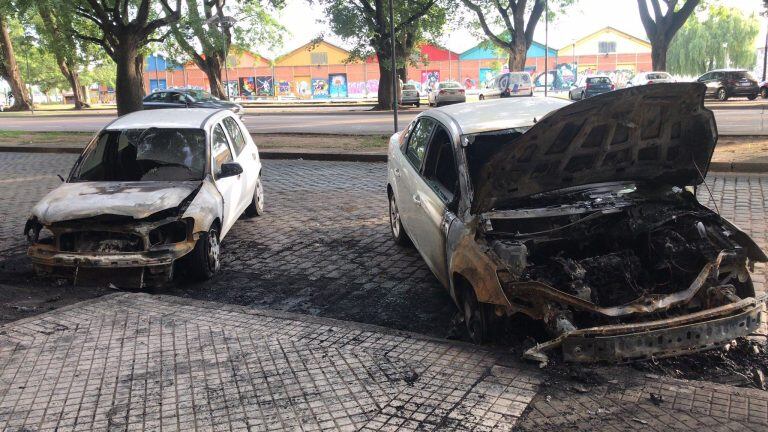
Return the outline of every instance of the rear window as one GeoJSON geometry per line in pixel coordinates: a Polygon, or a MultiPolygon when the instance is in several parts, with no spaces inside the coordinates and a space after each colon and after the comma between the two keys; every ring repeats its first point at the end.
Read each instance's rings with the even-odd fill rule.
{"type": "Polygon", "coordinates": [[[590,78],[587,78],[586,81],[589,84],[611,84],[611,82],[610,78],[606,77],[594,77],[590,78]]]}
{"type": "Polygon", "coordinates": [[[409,84],[405,84],[407,85],[403,85],[402,88],[404,90],[416,90],[416,89],[415,85],[409,84]]]}
{"type": "Polygon", "coordinates": [[[439,89],[453,89],[460,88],[460,86],[458,83],[454,82],[446,82],[444,83],[440,83],[439,85],[439,89]]]}
{"type": "Polygon", "coordinates": [[[725,75],[729,78],[734,79],[741,79],[746,78],[754,81],[754,77],[749,72],[745,71],[736,71],[734,72],[729,72],[725,75]]]}
{"type": "Polygon", "coordinates": [[[647,79],[651,80],[664,79],[669,79],[671,75],[664,73],[651,73],[647,74],[647,79]]]}

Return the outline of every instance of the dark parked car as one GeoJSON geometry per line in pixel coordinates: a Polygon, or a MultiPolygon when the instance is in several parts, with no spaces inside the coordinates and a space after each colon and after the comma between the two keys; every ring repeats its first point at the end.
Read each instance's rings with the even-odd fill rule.
{"type": "Polygon", "coordinates": [[[730,70],[722,69],[708,72],[699,77],[697,81],[706,84],[706,96],[713,96],[722,101],[726,101],[729,97],[740,96],[746,97],[750,100],[756,99],[760,91],[758,83],[751,74],[751,73],[745,70],[730,70]]]}
{"type": "Polygon", "coordinates": [[[572,100],[581,100],[600,94],[615,90],[615,85],[608,76],[593,76],[587,75],[579,78],[569,92],[569,98],[572,100]]]}
{"type": "Polygon", "coordinates": [[[234,113],[241,116],[244,112],[242,106],[233,102],[221,100],[202,90],[190,89],[173,89],[169,90],[157,90],[143,99],[143,109],[150,109],[179,108],[222,108],[231,110],[234,113]]]}

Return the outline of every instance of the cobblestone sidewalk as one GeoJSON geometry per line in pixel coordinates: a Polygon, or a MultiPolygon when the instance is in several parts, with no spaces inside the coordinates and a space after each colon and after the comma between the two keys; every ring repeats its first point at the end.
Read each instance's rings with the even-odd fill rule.
{"type": "Polygon", "coordinates": [[[768,393],[709,383],[690,382],[634,372],[625,368],[608,369],[613,378],[591,387],[559,383],[545,372],[520,363],[501,352],[361,324],[163,296],[123,292],[91,300],[0,327],[0,431],[67,430],[234,430],[513,430],[695,430],[766,430],[768,426],[768,393]],[[532,401],[524,419],[517,420],[532,401]]]}
{"type": "Polygon", "coordinates": [[[377,430],[447,429],[452,430],[509,430],[534,395],[540,376],[536,369],[500,366],[502,355],[467,345],[389,331],[380,328],[325,319],[142,294],[115,294],[0,327],[0,430],[377,430]]]}

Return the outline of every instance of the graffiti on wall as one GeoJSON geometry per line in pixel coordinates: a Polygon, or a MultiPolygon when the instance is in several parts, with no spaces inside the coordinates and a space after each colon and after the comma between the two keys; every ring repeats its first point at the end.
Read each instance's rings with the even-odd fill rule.
{"type": "Polygon", "coordinates": [[[477,81],[469,77],[465,77],[463,80],[463,84],[465,89],[469,90],[476,89],[477,87],[477,81]]]}
{"type": "Polygon", "coordinates": [[[237,80],[230,80],[225,83],[225,90],[226,94],[233,96],[239,95],[240,94],[239,89],[239,85],[237,80]]]}
{"type": "Polygon", "coordinates": [[[239,77],[239,83],[241,91],[241,96],[247,97],[251,97],[255,96],[256,92],[255,85],[255,77],[239,77]]]}
{"type": "Polygon", "coordinates": [[[329,96],[329,88],[327,79],[323,78],[312,78],[311,82],[312,96],[313,99],[327,99],[329,96]]]}
{"type": "Polygon", "coordinates": [[[492,68],[480,68],[479,71],[479,84],[484,85],[488,82],[494,78],[495,74],[492,68]]]}
{"type": "Polygon", "coordinates": [[[440,80],[440,74],[439,70],[422,70],[421,73],[421,82],[423,90],[430,90],[436,87],[440,80]]]}
{"type": "Polygon", "coordinates": [[[331,74],[328,81],[329,83],[329,94],[331,98],[344,98],[348,97],[347,74],[331,74]]]}
{"type": "Polygon", "coordinates": [[[272,94],[273,82],[273,78],[270,76],[257,76],[256,79],[256,94],[259,96],[271,96],[272,94]]]}
{"type": "Polygon", "coordinates": [[[290,82],[288,81],[283,80],[278,82],[278,94],[281,95],[289,95],[290,93],[290,82]]]}

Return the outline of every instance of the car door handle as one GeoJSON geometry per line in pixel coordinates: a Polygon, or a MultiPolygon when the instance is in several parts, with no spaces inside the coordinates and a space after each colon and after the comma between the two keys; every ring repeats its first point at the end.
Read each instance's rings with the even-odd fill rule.
{"type": "Polygon", "coordinates": [[[421,200],[418,194],[414,194],[412,197],[413,201],[417,204],[415,205],[421,206],[422,204],[421,200]]]}

